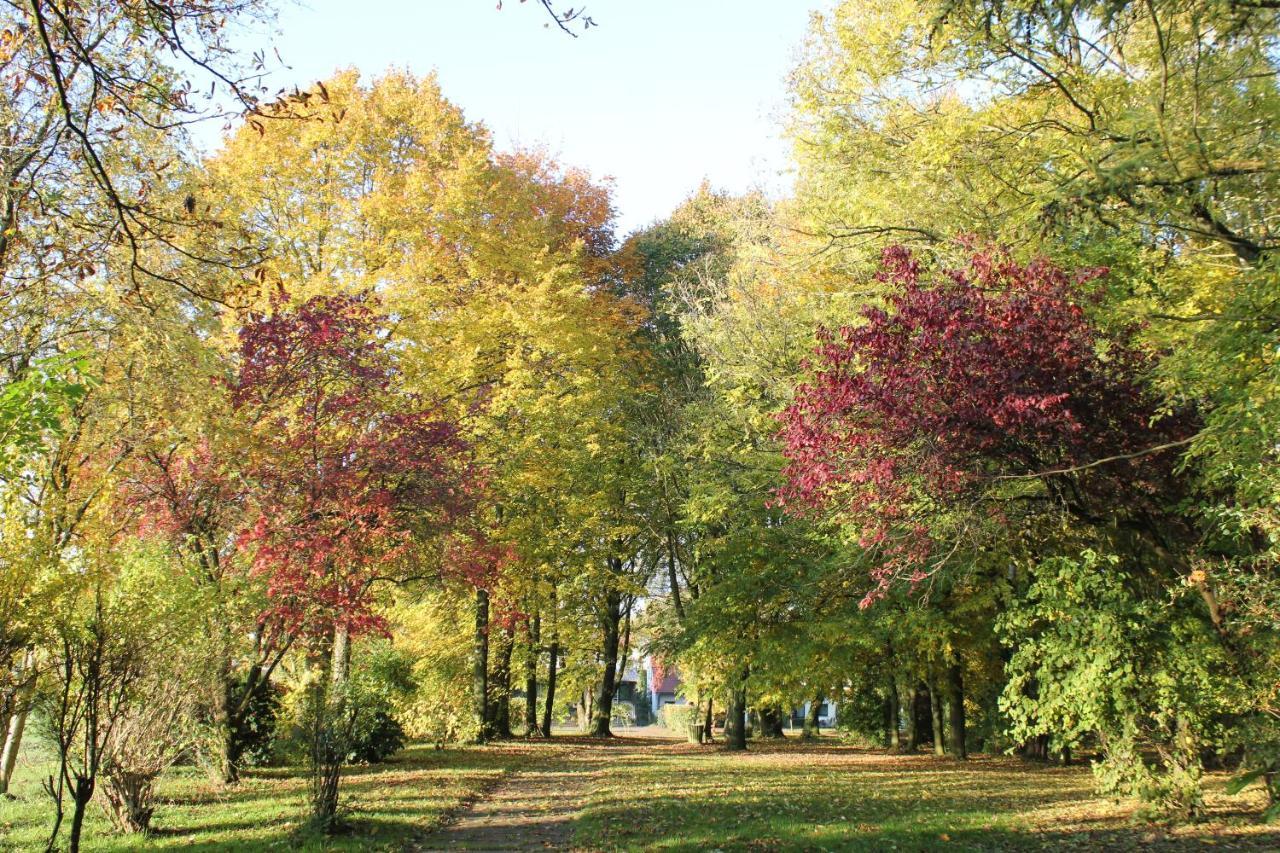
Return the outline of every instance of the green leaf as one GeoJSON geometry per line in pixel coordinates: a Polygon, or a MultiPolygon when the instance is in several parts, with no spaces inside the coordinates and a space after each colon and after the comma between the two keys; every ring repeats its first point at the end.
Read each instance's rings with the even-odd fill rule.
{"type": "Polygon", "coordinates": [[[1264,769],[1256,769],[1234,777],[1230,780],[1225,788],[1228,795],[1234,795],[1238,794],[1242,791],[1250,784],[1261,778],[1267,771],[1264,769]]]}

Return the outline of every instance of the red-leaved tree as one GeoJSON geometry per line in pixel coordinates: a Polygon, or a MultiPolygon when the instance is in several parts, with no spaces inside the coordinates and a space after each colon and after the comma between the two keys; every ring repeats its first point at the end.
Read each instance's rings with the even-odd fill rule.
{"type": "Polygon", "coordinates": [[[1177,444],[1186,434],[1185,419],[1157,419],[1157,402],[1141,382],[1147,360],[1122,338],[1107,338],[1090,319],[1081,302],[1089,282],[1106,274],[1104,268],[1069,272],[1041,259],[1022,265],[1000,250],[975,250],[963,268],[930,272],[907,248],[886,248],[877,278],[888,289],[884,307],[865,308],[860,323],[820,331],[810,376],[780,417],[787,464],[779,501],[798,513],[826,513],[856,532],[861,545],[875,555],[874,584],[863,605],[880,598],[894,581],[921,582],[955,549],[956,527],[937,537],[938,519],[958,511],[1000,522],[1002,503],[990,500],[995,489],[1033,478],[1045,485],[1048,498],[1082,519],[1097,520],[1121,503],[1135,513],[1158,496],[1170,471],[1167,452],[1158,465],[1151,462],[1155,449],[1177,444]]]}
{"type": "Polygon", "coordinates": [[[232,389],[232,405],[256,424],[255,459],[247,471],[254,517],[239,539],[253,552],[253,571],[267,578],[271,613],[294,633],[310,636],[333,634],[342,644],[351,635],[377,628],[380,622],[371,607],[370,587],[378,578],[392,578],[411,554],[414,538],[442,534],[470,505],[464,444],[454,424],[441,418],[430,403],[403,391],[385,323],[367,296],[320,296],[292,308],[280,304],[272,314],[253,316],[240,331],[240,370],[232,389]]]}
{"type": "Polygon", "coordinates": [[[270,616],[292,635],[307,638],[331,637],[331,643],[309,643],[313,654],[328,651],[331,690],[313,685],[312,802],[314,824],[328,831],[336,820],[341,769],[360,708],[346,699],[351,637],[382,627],[373,606],[372,587],[379,580],[404,579],[424,551],[414,545],[445,534],[471,503],[465,448],[455,424],[442,418],[432,404],[404,391],[385,317],[378,314],[370,296],[317,296],[293,308],[280,301],[271,314],[252,316],[240,331],[240,369],[230,393],[235,411],[253,423],[255,460],[246,469],[252,520],[238,538],[252,556],[252,572],[265,578],[270,616]]]}

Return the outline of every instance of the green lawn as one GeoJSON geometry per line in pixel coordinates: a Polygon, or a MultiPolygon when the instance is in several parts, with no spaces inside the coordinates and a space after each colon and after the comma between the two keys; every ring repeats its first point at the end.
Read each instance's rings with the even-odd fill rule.
{"type": "Polygon", "coordinates": [[[589,792],[587,806],[574,829],[580,845],[608,849],[717,850],[991,850],[1075,847],[1079,849],[1280,849],[1280,827],[1261,827],[1254,822],[1264,800],[1256,790],[1231,799],[1222,794],[1223,776],[1210,781],[1211,820],[1197,826],[1163,829],[1135,819],[1132,808],[1096,797],[1088,768],[1036,766],[1015,758],[979,756],[963,763],[923,755],[897,756],[839,745],[832,739],[817,745],[755,743],[747,754],[733,754],[714,747],[670,745],[618,754],[610,772],[589,792]]]}
{"type": "MultiPolygon", "coordinates": [[[[308,787],[306,777],[295,768],[249,770],[240,784],[229,788],[211,783],[202,771],[178,767],[162,780],[160,802],[152,821],[156,832],[148,838],[114,835],[98,802],[91,803],[87,814],[83,849],[95,851],[167,850],[399,850],[420,838],[508,771],[526,761],[532,750],[519,743],[438,751],[428,746],[413,746],[383,765],[348,768],[342,784],[341,803],[350,832],[327,840],[305,832],[308,787]]],[[[0,802],[0,850],[41,850],[50,824],[51,804],[38,779],[54,768],[36,759],[21,763],[11,790],[17,799],[0,802]]],[[[65,843],[70,818],[69,811],[61,839],[65,843]]]]}

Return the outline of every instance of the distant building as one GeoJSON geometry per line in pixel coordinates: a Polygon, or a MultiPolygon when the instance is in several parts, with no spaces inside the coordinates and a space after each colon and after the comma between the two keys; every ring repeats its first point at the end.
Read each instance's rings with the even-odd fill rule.
{"type": "MultiPolygon", "coordinates": [[[[673,665],[668,665],[653,656],[646,656],[642,661],[649,689],[649,700],[652,719],[659,720],[661,708],[667,704],[685,705],[689,702],[679,693],[682,682],[678,669],[673,665]]],[[[824,701],[819,707],[818,714],[819,725],[823,728],[835,727],[837,720],[837,706],[835,702],[824,701]]],[[[803,726],[811,703],[807,702],[791,710],[791,725],[796,728],[803,726]]],[[[635,684],[638,680],[638,673],[633,669],[629,669],[621,685],[635,684]]],[[[620,686],[619,698],[640,698],[639,693],[629,692],[627,686],[620,686]]]]}
{"type": "MultiPolygon", "coordinates": [[[[818,712],[818,719],[820,727],[835,727],[837,719],[837,712],[836,703],[824,701],[820,706],[818,712]]],[[[792,710],[791,722],[793,727],[802,727],[807,716],[811,703],[806,702],[800,707],[792,710]]]]}
{"type": "Polygon", "coordinates": [[[642,713],[641,703],[644,698],[640,689],[640,680],[641,674],[633,664],[625,669],[616,687],[614,703],[615,713],[620,710],[620,706],[628,706],[630,710],[629,718],[631,723],[640,724],[647,721],[647,717],[642,713]]]}
{"type": "Polygon", "coordinates": [[[644,661],[649,686],[651,710],[653,718],[657,719],[664,704],[687,704],[687,700],[678,694],[681,682],[678,670],[673,666],[664,665],[662,661],[651,656],[647,656],[644,661]]]}

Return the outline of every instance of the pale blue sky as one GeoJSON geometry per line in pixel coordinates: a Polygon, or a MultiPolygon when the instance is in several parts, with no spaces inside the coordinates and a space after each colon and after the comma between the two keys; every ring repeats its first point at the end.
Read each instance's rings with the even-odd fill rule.
{"type": "Polygon", "coordinates": [[[506,0],[500,12],[496,0],[304,0],[281,8],[278,35],[252,34],[244,47],[274,46],[291,68],[274,73],[272,84],[305,86],[347,64],[373,76],[393,65],[424,74],[435,68],[446,96],[490,128],[499,147],[545,145],[564,161],[616,179],[616,201],[623,232],[665,215],[705,178],[718,187],[736,191],[759,187],[777,194],[789,186],[787,147],[780,134],[786,96],[785,79],[806,30],[809,12],[823,0],[592,0],[585,5],[599,25],[574,39],[543,25],[548,19],[535,1],[506,0]]]}

